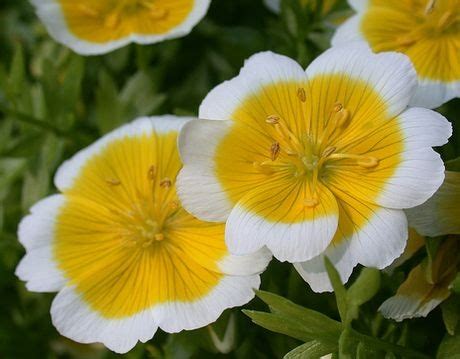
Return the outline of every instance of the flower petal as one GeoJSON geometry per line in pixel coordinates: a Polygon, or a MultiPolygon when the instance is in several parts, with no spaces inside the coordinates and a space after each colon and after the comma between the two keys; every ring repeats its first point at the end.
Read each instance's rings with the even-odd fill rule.
{"type": "Polygon", "coordinates": [[[338,229],[333,241],[323,254],[308,261],[295,264],[296,270],[315,292],[333,291],[324,263],[324,255],[330,259],[338,271],[344,283],[348,280],[355,266],[359,264],[380,269],[385,268],[401,255],[405,247],[408,234],[406,218],[403,211],[378,207],[352,198],[343,193],[339,202],[339,222],[338,229]]]}
{"type": "Polygon", "coordinates": [[[266,245],[278,260],[292,262],[310,259],[323,251],[331,241],[337,227],[338,219],[338,210],[336,201],[330,191],[320,183],[317,188],[318,202],[314,208],[305,205],[307,190],[300,184],[293,184],[281,186],[274,180],[259,186],[243,197],[233,209],[228,219],[226,227],[226,243],[231,253],[240,255],[254,252],[266,245]]]}
{"type": "Polygon", "coordinates": [[[360,25],[362,18],[361,14],[356,14],[345,21],[342,25],[338,27],[331,40],[331,45],[335,47],[354,42],[360,41],[364,41],[363,35],[360,30],[360,25]]]}
{"type": "Polygon", "coordinates": [[[120,353],[126,353],[135,346],[138,341],[146,342],[152,338],[156,331],[158,326],[154,319],[154,315],[149,309],[132,316],[123,318],[106,318],[95,311],[89,306],[84,301],[76,291],[75,287],[66,287],[60,291],[53,301],[51,309],[51,313],[53,324],[61,334],[75,341],[82,343],[93,343],[98,342],[102,343],[111,350],[120,353]]]}
{"type": "MultiPolygon", "coordinates": [[[[74,32],[69,24],[63,11],[62,0],[31,0],[33,4],[36,8],[37,14],[46,27],[49,33],[56,41],[69,47],[77,53],[84,55],[96,55],[103,54],[122,47],[132,42],[140,44],[149,44],[158,42],[187,35],[191,30],[205,15],[210,4],[210,0],[193,1],[193,7],[187,16],[180,24],[160,33],[152,34],[146,29],[138,33],[129,33],[122,35],[117,35],[117,28],[108,30],[98,18],[94,23],[90,13],[88,16],[84,12],[79,15],[78,19],[74,15],[74,20],[88,20],[88,24],[80,23],[74,25],[74,29],[85,29],[92,36],[100,32],[106,32],[110,31],[106,40],[91,41],[87,38],[81,37],[74,32]]],[[[140,21],[137,26],[141,26],[140,21]]]]}
{"type": "Polygon", "coordinates": [[[57,291],[64,287],[65,281],[63,272],[59,269],[54,257],[52,249],[52,243],[55,236],[55,228],[57,217],[61,208],[65,201],[64,196],[59,195],[55,195],[44,199],[37,203],[30,210],[31,214],[25,217],[19,225],[18,234],[18,238],[21,243],[26,248],[27,252],[19,264],[16,270],[16,275],[22,280],[26,282],[26,286],[29,290],[39,292],[52,292],[57,291]]]}
{"type": "Polygon", "coordinates": [[[182,117],[178,117],[170,115],[163,115],[165,116],[147,117],[140,118],[115,130],[104,136],[89,146],[75,154],[71,159],[64,162],[59,168],[54,179],[55,185],[59,190],[64,192],[72,187],[76,179],[80,174],[83,167],[89,159],[100,153],[112,142],[119,139],[145,135],[150,135],[154,131],[159,134],[164,134],[170,132],[178,132],[183,125],[193,118],[182,117]]]}
{"type": "Polygon", "coordinates": [[[374,54],[364,42],[360,42],[336,47],[330,49],[325,52],[310,64],[306,71],[309,81],[313,81],[316,76],[327,74],[338,74],[363,81],[379,94],[383,101],[388,116],[391,117],[398,115],[408,106],[410,100],[415,92],[417,84],[417,76],[412,64],[407,56],[393,52],[374,54]]]}
{"type": "Polygon", "coordinates": [[[185,125],[180,134],[179,139],[179,152],[184,166],[177,178],[177,192],[184,208],[195,216],[203,220],[217,222],[225,222],[234,204],[227,197],[215,174],[215,166],[214,159],[217,148],[221,140],[228,132],[233,123],[229,121],[195,120],[197,121],[192,121],[185,125]]]}
{"type": "Polygon", "coordinates": [[[270,84],[282,81],[305,81],[306,77],[304,71],[297,62],[287,57],[269,52],[262,52],[254,55],[246,61],[238,76],[217,86],[206,96],[201,105],[199,111],[199,118],[203,119],[226,120],[232,119],[233,114],[249,96],[256,93],[263,87],[270,84]]]}
{"type": "Polygon", "coordinates": [[[426,202],[419,206],[406,210],[410,225],[416,229],[419,233],[426,236],[433,237],[451,234],[460,234],[460,172],[454,172],[446,171],[444,182],[436,193],[426,202]]]}

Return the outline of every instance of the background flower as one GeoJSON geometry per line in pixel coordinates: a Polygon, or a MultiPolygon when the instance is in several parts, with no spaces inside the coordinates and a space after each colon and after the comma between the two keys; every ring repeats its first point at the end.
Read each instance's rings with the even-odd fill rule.
{"type": "Polygon", "coordinates": [[[17,273],[29,290],[41,292],[60,291],[52,303],[51,314],[53,323],[62,334],[82,343],[101,342],[112,350],[123,353],[131,349],[139,340],[143,342],[151,339],[158,327],[170,333],[200,327],[215,321],[224,309],[244,304],[254,296],[253,289],[261,284],[258,275],[266,266],[270,257],[267,253],[243,257],[230,255],[224,243],[224,225],[201,222],[183,210],[175,192],[175,178],[181,166],[176,147],[177,133],[187,119],[166,116],[154,118],[142,118],[113,131],[63,164],[57,172],[55,183],[61,193],[44,199],[32,207],[30,215],[24,218],[19,227],[19,239],[28,252],[18,267],[17,273]]]}
{"type": "Polygon", "coordinates": [[[358,40],[366,40],[375,52],[388,51],[396,51],[405,53],[412,61],[416,69],[420,86],[411,102],[414,105],[432,108],[437,107],[455,97],[460,97],[460,17],[459,12],[460,0],[349,0],[350,5],[358,12],[338,29],[332,40],[332,45],[340,45],[358,40]]]}
{"type": "Polygon", "coordinates": [[[38,15],[47,28],[51,36],[61,43],[69,47],[78,53],[89,55],[102,54],[124,46],[131,42],[142,44],[149,44],[186,35],[205,15],[211,0],[121,0],[117,1],[105,0],[92,1],[88,0],[31,0],[35,6],[38,15]]]}
{"type": "Polygon", "coordinates": [[[239,75],[212,90],[200,106],[199,120],[189,122],[182,130],[179,141],[180,151],[184,164],[178,179],[178,191],[185,208],[199,218],[212,221],[227,220],[226,241],[231,253],[246,254],[267,246],[277,259],[300,263],[295,267],[315,291],[331,290],[322,255],[327,255],[338,269],[343,281],[347,281],[356,263],[383,269],[402,253],[407,239],[407,221],[402,209],[419,205],[434,194],[444,178],[444,166],[439,156],[430,147],[445,144],[451,133],[451,125],[440,114],[421,108],[407,108],[416,86],[415,74],[407,57],[397,53],[373,54],[364,46],[332,48],[316,59],[304,72],[298,64],[288,58],[270,53],[260,53],[247,60],[239,75]]]}

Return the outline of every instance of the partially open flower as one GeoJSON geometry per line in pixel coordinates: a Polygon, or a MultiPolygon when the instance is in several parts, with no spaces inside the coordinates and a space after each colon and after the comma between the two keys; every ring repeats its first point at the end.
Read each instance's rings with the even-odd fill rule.
{"type": "Polygon", "coordinates": [[[402,209],[422,204],[438,189],[444,179],[444,166],[440,156],[430,147],[445,144],[451,133],[451,126],[441,115],[423,108],[406,108],[416,88],[416,76],[408,57],[395,53],[373,54],[366,46],[358,45],[345,48],[333,48],[316,59],[305,72],[297,63],[286,57],[267,52],[257,54],[249,59],[237,77],[220,85],[210,92],[200,107],[200,119],[187,123],[181,132],[179,146],[184,165],[178,178],[178,193],[185,208],[200,219],[212,221],[226,221],[226,243],[233,254],[248,254],[267,246],[278,259],[298,263],[296,268],[315,291],[332,290],[324,266],[323,254],[328,255],[345,282],[357,263],[383,269],[402,253],[407,239],[407,219],[402,209]]]}
{"type": "Polygon", "coordinates": [[[125,352],[132,348],[138,340],[144,342],[151,339],[158,327],[168,332],[197,328],[215,321],[224,309],[244,304],[254,296],[253,288],[259,287],[259,273],[264,270],[270,258],[268,251],[260,252],[250,256],[234,256],[229,253],[224,241],[224,225],[220,223],[206,223],[195,218],[184,210],[176,195],[175,180],[181,164],[176,146],[178,131],[188,119],[167,116],[155,118],[142,118],[113,131],[63,164],[56,175],[55,184],[62,193],[48,197],[36,204],[22,221],[19,228],[19,239],[27,251],[16,272],[30,290],[40,292],[59,291],[52,304],[51,313],[53,323],[61,334],[81,343],[101,342],[115,352],[125,352]]]}
{"type": "Polygon", "coordinates": [[[396,51],[404,53],[409,56],[415,67],[420,85],[412,101],[413,105],[431,108],[437,107],[451,99],[460,95],[460,0],[349,0],[350,5],[358,12],[338,29],[332,41],[333,46],[340,45],[358,40],[365,40],[375,52],[388,51],[396,51]]]}
{"type": "Polygon", "coordinates": [[[460,262],[460,243],[459,238],[451,237],[441,245],[434,258],[430,261],[426,261],[420,264],[413,269],[406,280],[399,288],[395,295],[384,302],[379,309],[384,316],[399,321],[409,318],[420,317],[424,317],[436,307],[450,296],[449,286],[456,277],[460,262]]]}
{"type": "Polygon", "coordinates": [[[35,6],[38,15],[47,28],[51,36],[61,43],[78,53],[86,55],[102,54],[124,46],[132,42],[142,44],[149,44],[186,35],[205,16],[211,0],[114,0],[31,0],[35,6]]]}

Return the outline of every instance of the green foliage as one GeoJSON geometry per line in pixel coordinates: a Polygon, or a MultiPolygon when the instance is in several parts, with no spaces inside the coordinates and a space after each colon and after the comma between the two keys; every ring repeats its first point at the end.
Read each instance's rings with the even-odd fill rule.
{"type": "MultiPolygon", "coordinates": [[[[100,359],[119,357],[98,345],[80,345],[60,336],[52,325],[49,312],[52,295],[28,292],[13,273],[24,252],[16,237],[18,222],[38,200],[54,192],[53,177],[58,166],[65,160],[109,131],[139,116],[167,114],[196,115],[201,100],[216,85],[236,75],[247,57],[259,51],[270,50],[290,56],[306,66],[327,47],[337,19],[351,12],[345,0],[338,1],[330,15],[299,4],[299,0],[283,0],[281,14],[273,14],[264,7],[262,0],[214,0],[206,18],[186,37],[149,46],[131,45],[104,56],[82,57],[55,43],[38,20],[29,1],[3,0],[0,4],[0,340],[0,358],[79,358],[100,359]]],[[[244,314],[237,308],[225,312],[217,322],[206,328],[170,335],[159,331],[151,341],[139,345],[124,357],[129,359],[152,358],[211,358],[225,356],[240,358],[317,358],[333,352],[333,358],[393,358],[428,357],[455,358],[460,353],[458,331],[458,295],[453,296],[427,318],[401,323],[386,320],[376,313],[380,304],[393,294],[412,267],[425,258],[415,258],[390,274],[371,269],[356,270],[349,286],[343,286],[333,266],[326,262],[336,295],[313,293],[289,263],[272,262],[263,276],[258,298],[245,307],[244,314]],[[267,304],[271,312],[264,312],[267,304]]],[[[458,129],[460,102],[457,98],[439,109],[454,122],[454,134],[450,142],[439,150],[449,170],[459,171],[460,134],[458,129]]],[[[427,242],[428,262],[434,258],[440,238],[427,242]]],[[[460,295],[460,276],[452,283],[452,291],[460,295]]]]}

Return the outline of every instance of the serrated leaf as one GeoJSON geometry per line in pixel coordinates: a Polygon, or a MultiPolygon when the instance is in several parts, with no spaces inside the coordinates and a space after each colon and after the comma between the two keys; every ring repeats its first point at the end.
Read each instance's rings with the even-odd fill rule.
{"type": "Polygon", "coordinates": [[[287,359],[316,359],[320,358],[325,355],[329,354],[337,350],[337,346],[322,343],[322,342],[315,340],[299,346],[288,353],[282,358],[287,359]]]}

